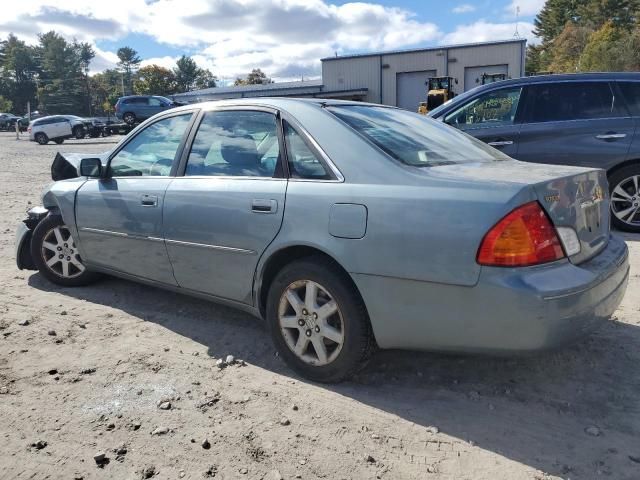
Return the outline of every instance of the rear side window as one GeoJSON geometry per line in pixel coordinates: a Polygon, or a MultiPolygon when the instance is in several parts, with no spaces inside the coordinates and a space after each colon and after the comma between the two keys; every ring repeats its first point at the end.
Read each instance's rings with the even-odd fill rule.
{"type": "Polygon", "coordinates": [[[188,158],[185,175],[190,176],[217,176],[272,177],[277,176],[280,155],[276,119],[272,113],[259,111],[232,110],[228,111],[213,111],[207,112],[199,127],[188,158]]]}
{"type": "Polygon", "coordinates": [[[627,105],[630,111],[633,116],[640,116],[640,82],[619,82],[618,84],[623,95],[627,105]]]}
{"type": "Polygon", "coordinates": [[[395,108],[351,105],[346,106],[332,106],[327,109],[354,130],[391,157],[409,166],[426,167],[473,162],[485,162],[509,159],[509,157],[478,140],[454,129],[443,123],[418,114],[395,108]]]}
{"type": "Polygon", "coordinates": [[[604,118],[608,118],[621,116],[612,91],[608,83],[604,82],[567,82],[549,84],[533,85],[529,87],[530,108],[528,118],[531,123],[604,118]]]}

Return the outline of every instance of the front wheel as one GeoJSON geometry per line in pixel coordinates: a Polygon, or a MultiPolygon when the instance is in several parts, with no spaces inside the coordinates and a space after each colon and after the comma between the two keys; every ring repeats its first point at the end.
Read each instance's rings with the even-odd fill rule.
{"type": "Polygon", "coordinates": [[[73,134],[75,138],[79,140],[84,138],[86,134],[85,129],[81,126],[76,126],[73,130],[73,134]]]}
{"type": "Polygon", "coordinates": [[[31,243],[31,254],[35,265],[41,274],[53,283],[64,286],[80,286],[89,284],[99,278],[99,274],[87,270],[78,252],[75,241],[69,229],[64,223],[61,216],[50,214],[38,224],[33,233],[31,243]]]}
{"type": "Polygon", "coordinates": [[[640,165],[630,165],[614,172],[609,178],[611,203],[612,222],[615,227],[621,230],[632,232],[640,233],[640,165]]]}
{"type": "Polygon", "coordinates": [[[356,289],[340,270],[319,257],[296,261],[285,267],[278,273],[269,290],[266,315],[272,337],[278,351],[287,364],[299,374],[314,381],[325,382],[339,382],[351,376],[364,366],[374,348],[374,342],[365,306],[356,289]]]}

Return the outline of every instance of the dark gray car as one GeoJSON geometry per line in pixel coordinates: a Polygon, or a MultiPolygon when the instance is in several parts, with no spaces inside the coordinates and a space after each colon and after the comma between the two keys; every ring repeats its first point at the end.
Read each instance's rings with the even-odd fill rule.
{"type": "Polygon", "coordinates": [[[434,110],[429,115],[456,127],[519,160],[541,163],[596,167],[606,170],[610,186],[612,219],[615,226],[626,231],[640,232],[640,134],[636,134],[640,121],[640,73],[592,73],[586,74],[550,75],[513,79],[479,87],[463,94],[434,110]]]}
{"type": "Polygon", "coordinates": [[[119,98],[115,106],[115,112],[117,117],[129,125],[133,125],[149,118],[156,114],[168,109],[172,108],[179,105],[166,97],[149,95],[134,95],[119,98]]]}

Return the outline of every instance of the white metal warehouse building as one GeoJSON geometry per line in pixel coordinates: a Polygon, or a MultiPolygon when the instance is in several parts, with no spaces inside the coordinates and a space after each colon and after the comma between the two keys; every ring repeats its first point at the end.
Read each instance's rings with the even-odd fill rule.
{"type": "Polygon", "coordinates": [[[525,71],[526,39],[521,39],[398,51],[382,52],[322,58],[322,79],[303,82],[292,82],[206,89],[174,95],[175,100],[185,102],[265,96],[313,97],[358,100],[395,106],[415,111],[419,103],[426,100],[427,78],[437,76],[451,76],[454,80],[453,91],[458,94],[480,85],[483,74],[504,73],[509,79],[523,76],[525,71]]]}

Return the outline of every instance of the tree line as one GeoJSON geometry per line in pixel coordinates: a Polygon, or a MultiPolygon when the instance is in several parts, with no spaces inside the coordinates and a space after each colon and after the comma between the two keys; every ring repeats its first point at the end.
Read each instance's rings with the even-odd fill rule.
{"type": "Polygon", "coordinates": [[[527,71],[531,73],[548,72],[559,73],[597,71],[640,71],[640,0],[548,0],[534,21],[534,33],[540,40],[539,45],[530,45],[527,54],[527,71]]]}
{"type": "MultiPolygon", "coordinates": [[[[29,45],[12,34],[0,42],[0,112],[26,113],[29,102],[32,111],[37,110],[51,114],[102,115],[113,112],[113,107],[120,96],[134,94],[170,95],[197,89],[217,87],[218,78],[209,70],[199,67],[193,58],[185,55],[178,59],[174,68],[170,69],[155,64],[140,67],[142,60],[135,49],[125,46],[117,50],[118,61],[117,67],[89,76],[90,65],[96,54],[90,43],[70,41],[53,31],[39,35],[37,45],[29,45]]],[[[235,84],[268,83],[272,81],[260,70],[255,68],[246,78],[237,78],[235,84]]]]}

